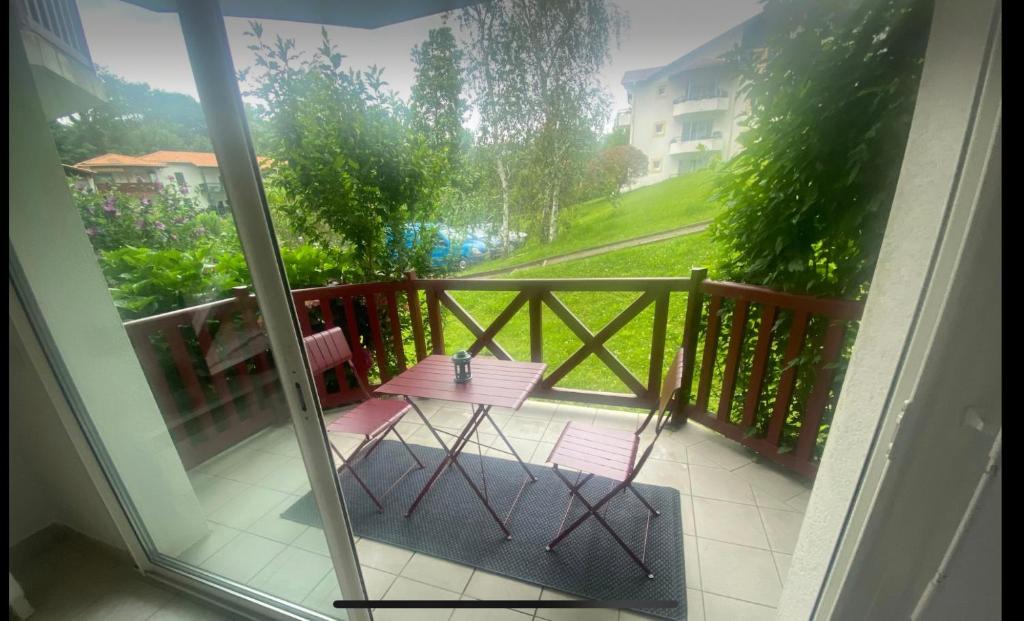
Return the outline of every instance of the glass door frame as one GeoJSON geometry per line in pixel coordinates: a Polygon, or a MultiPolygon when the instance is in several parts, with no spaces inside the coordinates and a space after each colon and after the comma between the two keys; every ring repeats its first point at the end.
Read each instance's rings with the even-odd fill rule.
{"type": "MultiPolygon", "coordinates": [[[[256,294],[300,452],[320,516],[333,568],[343,600],[366,600],[366,593],[350,524],[331,456],[322,412],[301,340],[301,334],[268,208],[240,94],[219,1],[180,0],[178,14],[208,129],[232,205],[231,210],[256,294]]],[[[146,575],[238,612],[279,619],[326,618],[316,611],[300,614],[300,606],[265,593],[259,597],[224,582],[189,571],[184,564],[157,562],[151,557],[145,528],[115,475],[101,442],[91,428],[85,407],[35,299],[32,284],[23,273],[12,243],[9,249],[9,302],[11,323],[23,340],[66,429],[138,569],[146,575]]],[[[27,60],[16,32],[11,25],[10,51],[27,70],[27,60]]],[[[346,616],[353,621],[371,620],[370,609],[349,609],[346,616]]],[[[33,88],[31,76],[18,74],[25,84],[11,82],[11,88],[33,88]]],[[[22,104],[31,103],[27,93],[22,104]]]]}

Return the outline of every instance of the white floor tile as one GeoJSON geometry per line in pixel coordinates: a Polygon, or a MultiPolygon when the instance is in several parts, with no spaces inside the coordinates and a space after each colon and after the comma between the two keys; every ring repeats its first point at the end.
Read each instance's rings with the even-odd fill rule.
{"type": "Polygon", "coordinates": [[[208,522],[209,534],[177,556],[181,561],[194,565],[199,565],[240,534],[242,531],[212,522],[208,522]]]}
{"type": "Polygon", "coordinates": [[[200,474],[192,479],[193,483],[193,489],[200,504],[207,516],[211,515],[233,499],[247,491],[249,487],[238,482],[211,475],[200,474]]]}
{"type": "Polygon", "coordinates": [[[366,539],[362,539],[356,544],[358,557],[361,564],[394,574],[400,574],[413,555],[411,551],[366,539]]]}
{"type": "Polygon", "coordinates": [[[709,463],[729,470],[733,470],[752,462],[757,454],[741,445],[726,438],[721,438],[712,438],[698,444],[693,445],[688,448],[688,453],[691,463],[709,463]]]}
{"type": "Polygon", "coordinates": [[[690,482],[693,496],[744,503],[754,505],[755,501],[749,484],[746,480],[731,472],[719,468],[691,465],[689,469],[690,475],[690,482]]]}
{"type": "Polygon", "coordinates": [[[682,525],[684,534],[692,535],[696,535],[695,525],[695,521],[692,496],[681,494],[680,497],[681,507],[682,525]]]}
{"type": "Polygon", "coordinates": [[[803,520],[803,515],[795,512],[761,508],[760,511],[763,518],[765,527],[772,550],[788,554],[793,553],[803,520]]]}
{"type": "Polygon", "coordinates": [[[283,518],[281,514],[298,501],[299,497],[289,496],[280,503],[274,507],[246,529],[248,532],[286,544],[291,544],[309,528],[295,521],[283,518]]]}
{"type": "Polygon", "coordinates": [[[333,575],[332,563],[329,558],[294,547],[287,547],[248,582],[251,587],[292,602],[298,603],[305,599],[327,574],[333,575]]]}
{"type": "Polygon", "coordinates": [[[329,549],[323,530],[315,527],[307,527],[290,545],[300,548],[307,551],[329,557],[330,556],[329,549]]]}
{"type": "Polygon", "coordinates": [[[701,572],[697,541],[696,537],[684,534],[683,539],[685,579],[687,588],[701,589],[702,585],[701,572]]]}
{"type": "Polygon", "coordinates": [[[245,530],[266,514],[273,508],[291,496],[281,492],[253,486],[247,488],[208,516],[210,520],[235,528],[245,530]]]}
{"type": "Polygon", "coordinates": [[[768,549],[768,540],[765,534],[758,508],[755,506],[698,497],[693,499],[696,532],[697,536],[743,545],[768,549]]]}
{"type": "MultiPolygon", "coordinates": [[[[537,607],[536,618],[544,619],[548,621],[617,621],[619,612],[615,609],[562,609],[537,607]]],[[[581,598],[545,588],[542,593],[541,600],[576,600],[581,598]]]]}
{"type": "Polygon", "coordinates": [[[342,598],[335,573],[329,572],[301,603],[304,607],[336,619],[348,619],[347,615],[345,610],[333,608],[333,602],[342,598]]]}
{"type": "Polygon", "coordinates": [[[534,616],[510,609],[455,609],[453,614],[450,619],[454,621],[530,621],[534,616]]]}
{"type": "Polygon", "coordinates": [[[473,568],[423,554],[416,553],[401,572],[401,576],[450,591],[456,592],[461,594],[468,584],[473,573],[473,568]]]}
{"type": "Polygon", "coordinates": [[[808,490],[786,501],[788,507],[805,514],[808,503],[810,499],[811,491],[808,490]]]}
{"type": "Polygon", "coordinates": [[[521,417],[514,415],[502,428],[503,432],[510,440],[514,438],[536,441],[540,441],[543,437],[546,430],[549,424],[547,420],[525,417],[521,417]]]}
{"type": "Polygon", "coordinates": [[[542,591],[541,587],[509,578],[476,570],[463,593],[476,599],[485,600],[507,599],[520,600],[528,600],[539,599],[542,591]]]}
{"type": "Polygon", "coordinates": [[[705,592],[704,597],[705,617],[706,621],[775,621],[777,609],[705,592]]]}
{"type": "Polygon", "coordinates": [[[220,475],[226,478],[251,485],[258,485],[263,480],[276,472],[281,468],[293,461],[293,458],[262,451],[252,451],[248,454],[251,458],[220,475]]]}
{"type": "MultiPolygon", "coordinates": [[[[698,542],[698,552],[700,560],[702,588],[703,591],[756,603],[772,607],[776,606],[781,592],[781,585],[771,552],[763,550],[700,538],[698,542]]],[[[706,608],[705,612],[710,616],[705,599],[706,608]]]]}
{"type": "MultiPolygon", "coordinates": [[[[459,599],[459,593],[449,591],[400,576],[394,582],[385,595],[385,599],[404,600],[420,600],[459,599]]],[[[429,621],[447,621],[455,609],[377,609],[374,613],[375,620],[380,621],[404,620],[429,621]]]]}
{"type": "Polygon", "coordinates": [[[368,599],[382,599],[387,591],[397,578],[396,575],[365,566],[361,568],[368,599]]]}
{"type": "Polygon", "coordinates": [[[792,558],[792,555],[777,552],[773,552],[773,556],[777,567],[781,583],[785,586],[786,579],[792,558]]]}
{"type": "Polygon", "coordinates": [[[249,581],[279,554],[283,551],[286,545],[247,533],[241,533],[200,565],[202,568],[235,581],[245,583],[249,581]]]}
{"type": "Polygon", "coordinates": [[[690,469],[688,465],[676,462],[665,461],[654,459],[649,459],[642,468],[636,480],[642,483],[673,487],[685,494],[691,493],[690,476],[690,469]]]}
{"type": "Polygon", "coordinates": [[[777,467],[761,463],[751,463],[733,471],[738,475],[772,495],[778,500],[787,501],[802,493],[809,491],[811,487],[811,483],[795,474],[784,473],[777,467]]]}
{"type": "Polygon", "coordinates": [[[256,485],[267,488],[286,493],[291,493],[297,488],[309,482],[308,474],[301,459],[295,458],[284,458],[288,461],[283,462],[272,472],[256,483],[256,485]]]}

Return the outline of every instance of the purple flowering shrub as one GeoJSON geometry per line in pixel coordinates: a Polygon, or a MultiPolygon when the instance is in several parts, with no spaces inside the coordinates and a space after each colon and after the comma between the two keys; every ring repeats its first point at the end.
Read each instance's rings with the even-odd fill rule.
{"type": "Polygon", "coordinates": [[[230,221],[212,211],[200,210],[192,199],[175,184],[156,184],[159,189],[153,196],[143,197],[115,192],[88,192],[74,184],[70,184],[72,195],[81,215],[86,232],[96,252],[113,250],[126,247],[144,247],[154,249],[174,248],[183,250],[191,247],[197,240],[210,238],[211,233],[218,234],[233,231],[230,221]]]}

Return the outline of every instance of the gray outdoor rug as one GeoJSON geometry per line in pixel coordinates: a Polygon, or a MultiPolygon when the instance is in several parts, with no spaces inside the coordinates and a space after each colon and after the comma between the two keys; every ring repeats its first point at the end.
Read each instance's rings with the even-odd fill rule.
{"type": "MultiPolygon", "coordinates": [[[[444,473],[410,518],[403,515],[444,454],[440,449],[410,445],[426,467],[409,474],[384,500],[384,513],[380,513],[349,473],[342,475],[342,486],[353,529],[356,535],[593,600],[669,600],[679,602],[677,609],[635,609],[642,613],[673,620],[686,619],[686,596],[679,492],[674,488],[644,484],[635,485],[662,515],[651,519],[645,559],[656,576],[650,580],[592,516],[550,552],[544,549],[556,533],[568,501],[568,489],[548,466],[528,464],[538,481],[527,484],[508,524],[513,539],[507,540],[462,476],[453,467],[444,473]]],[[[355,469],[377,495],[384,490],[413,463],[399,442],[387,440],[355,469]]],[[[627,490],[608,503],[602,515],[634,550],[641,551],[647,511],[627,490]]],[[[485,457],[487,492],[497,512],[504,517],[526,473],[514,460],[485,457]]],[[[281,517],[306,525],[322,527],[311,492],[288,508],[281,517]]],[[[612,487],[613,481],[596,476],[583,487],[584,496],[593,504],[612,487]]],[[[458,460],[480,487],[480,456],[467,450],[458,460]]],[[[576,501],[566,525],[585,511],[580,502],[576,501]]]]}

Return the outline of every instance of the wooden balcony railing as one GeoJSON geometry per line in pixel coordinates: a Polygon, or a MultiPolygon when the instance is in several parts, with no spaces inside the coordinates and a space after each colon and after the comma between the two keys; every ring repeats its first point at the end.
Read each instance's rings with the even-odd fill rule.
{"type": "MultiPolygon", "coordinates": [[[[555,279],[541,280],[417,279],[413,273],[401,281],[319,287],[292,291],[303,335],[341,326],[353,348],[356,369],[371,386],[384,382],[431,353],[446,354],[445,329],[457,321],[473,335],[468,351],[512,360],[512,354],[498,342],[503,330],[524,307],[528,313],[529,356],[532,361],[553,362],[545,357],[545,332],[566,327],[581,343],[565,360],[551,364],[535,396],[547,399],[647,409],[657,402],[666,355],[681,345],[685,348],[683,392],[673,415],[678,423],[690,417],[747,446],[787,468],[811,477],[816,472],[817,446],[825,430],[825,414],[837,397],[836,366],[853,336],[848,327],[860,317],[861,303],[793,295],[741,284],[705,280],[705,270],[694,270],[689,278],[555,279]],[[653,305],[649,345],[650,358],[640,378],[608,348],[609,340],[653,305]],[[635,293],[630,303],[602,327],[594,332],[565,303],[566,294],[635,293]],[[572,370],[594,357],[622,383],[625,393],[588,390],[563,386],[572,370]],[[456,299],[451,292],[512,292],[511,301],[485,327],[456,299]],[[685,317],[669,312],[672,294],[687,294],[685,317]],[[546,324],[541,315],[545,305],[561,325],[546,324]],[[669,333],[682,334],[681,342],[670,341],[669,333]],[[714,396],[718,398],[714,413],[707,409],[714,396]]],[[[235,298],[126,323],[154,393],[187,464],[206,458],[276,420],[273,362],[258,324],[255,299],[241,289],[235,298]],[[225,423],[237,422],[240,429],[226,430],[225,423]]],[[[314,377],[322,406],[328,410],[360,399],[354,379],[341,366],[314,377]]]]}

